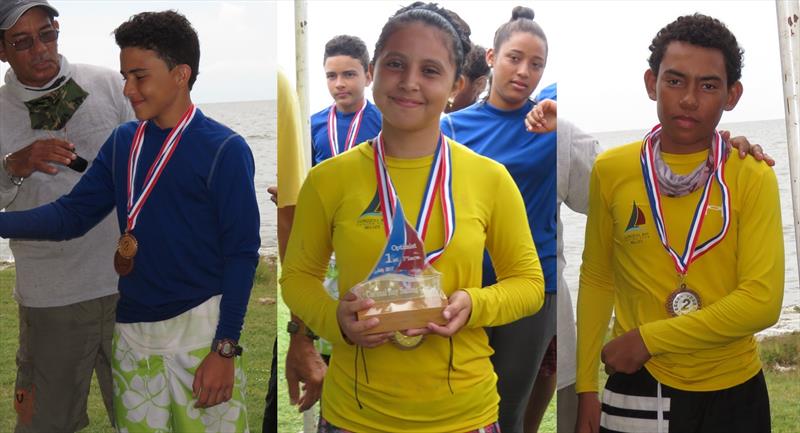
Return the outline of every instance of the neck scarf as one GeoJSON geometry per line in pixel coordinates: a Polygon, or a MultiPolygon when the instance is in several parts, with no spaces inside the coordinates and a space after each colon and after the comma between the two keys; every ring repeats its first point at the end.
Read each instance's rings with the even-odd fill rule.
{"type": "MultiPolygon", "coordinates": [[[[704,185],[713,171],[714,162],[716,157],[714,145],[710,148],[708,158],[694,169],[693,171],[685,175],[675,174],[664,160],[662,156],[660,140],[656,140],[653,147],[654,161],[661,193],[670,197],[681,197],[690,194],[704,185]]],[[[723,146],[723,161],[726,157],[726,150],[723,146]]]]}

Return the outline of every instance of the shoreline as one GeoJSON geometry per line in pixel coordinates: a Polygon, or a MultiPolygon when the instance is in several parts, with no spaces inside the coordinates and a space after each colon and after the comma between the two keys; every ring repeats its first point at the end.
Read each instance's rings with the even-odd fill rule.
{"type": "MultiPolygon", "coordinates": [[[[778,320],[774,325],[755,334],[756,341],[759,341],[779,336],[788,335],[796,332],[800,332],[800,305],[788,305],[782,309],[778,320]]],[[[277,253],[274,248],[266,247],[259,252],[262,260],[272,263],[277,261],[277,253]]],[[[14,262],[0,260],[0,272],[14,267],[14,262]]]]}
{"type": "Polygon", "coordinates": [[[760,341],[772,337],[791,334],[796,332],[800,332],[800,305],[788,305],[782,309],[778,321],[773,325],[755,334],[756,341],[760,341]]]}

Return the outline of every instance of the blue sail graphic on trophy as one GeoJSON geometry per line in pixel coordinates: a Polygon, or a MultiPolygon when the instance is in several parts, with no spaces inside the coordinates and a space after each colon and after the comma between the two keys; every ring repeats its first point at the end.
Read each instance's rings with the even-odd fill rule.
{"type": "Polygon", "coordinates": [[[397,199],[392,228],[386,246],[378,262],[368,279],[372,279],[390,273],[415,276],[423,272],[425,265],[425,256],[424,245],[415,229],[408,224],[405,218],[403,210],[397,199]]]}

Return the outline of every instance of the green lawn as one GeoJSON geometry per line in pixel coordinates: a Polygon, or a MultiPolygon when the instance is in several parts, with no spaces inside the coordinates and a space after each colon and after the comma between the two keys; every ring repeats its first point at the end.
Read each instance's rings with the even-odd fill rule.
{"type": "MultiPolygon", "coordinates": [[[[254,286],[248,307],[241,344],[245,349],[245,366],[247,378],[247,405],[249,412],[248,416],[251,433],[261,432],[264,407],[264,399],[267,389],[274,337],[276,328],[275,311],[275,304],[261,304],[259,298],[276,298],[276,267],[274,259],[266,259],[259,265],[254,286]]],[[[0,432],[11,432],[14,428],[16,417],[12,404],[13,400],[15,373],[14,360],[18,336],[17,305],[11,296],[14,279],[14,268],[0,271],[0,346],[4,348],[0,352],[0,432]]],[[[94,382],[89,399],[89,409],[90,425],[81,432],[88,433],[104,433],[113,431],[108,422],[96,382],[94,382]]]]}

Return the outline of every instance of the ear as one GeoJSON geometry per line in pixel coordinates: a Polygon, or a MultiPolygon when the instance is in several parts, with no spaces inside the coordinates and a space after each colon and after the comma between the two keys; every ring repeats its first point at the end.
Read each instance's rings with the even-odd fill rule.
{"type": "Polygon", "coordinates": [[[726,111],[730,111],[734,109],[737,104],[743,93],[743,87],[740,81],[736,81],[728,90],[727,100],[724,109],[726,111]]]}
{"type": "Polygon", "coordinates": [[[366,81],[366,87],[368,87],[371,85],[372,81],[372,67],[371,63],[368,67],[366,73],[365,71],[366,81]]]}
{"type": "Polygon", "coordinates": [[[6,53],[5,42],[6,41],[2,40],[0,42],[0,61],[7,63],[8,61],[6,53]]]}
{"type": "Polygon", "coordinates": [[[370,62],[368,66],[367,75],[369,82],[371,82],[374,78],[374,62],[370,62]]]}
{"type": "Polygon", "coordinates": [[[191,66],[184,64],[180,64],[175,67],[174,70],[176,82],[179,85],[185,85],[188,89],[188,83],[191,77],[192,71],[191,66]]]}
{"type": "Polygon", "coordinates": [[[494,50],[493,48],[490,48],[486,50],[486,61],[490,68],[493,68],[495,59],[495,55],[494,50]]]}
{"type": "Polygon", "coordinates": [[[645,72],[644,76],[644,80],[648,96],[652,101],[657,101],[657,93],[656,88],[657,80],[657,76],[649,67],[645,72]]]}
{"type": "Polygon", "coordinates": [[[453,87],[450,93],[450,98],[454,98],[457,94],[463,90],[465,84],[465,80],[463,75],[459,75],[458,79],[456,79],[453,85],[453,87]]]}
{"type": "Polygon", "coordinates": [[[52,21],[52,25],[56,30],[60,30],[60,26],[58,21],[54,19],[52,21]]]}

